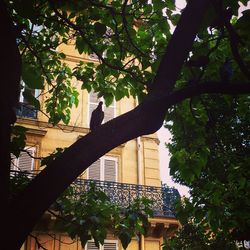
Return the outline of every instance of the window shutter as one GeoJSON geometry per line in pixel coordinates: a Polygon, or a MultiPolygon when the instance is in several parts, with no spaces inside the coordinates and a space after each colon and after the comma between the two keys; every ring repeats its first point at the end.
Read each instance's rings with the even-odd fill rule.
{"type": "Polygon", "coordinates": [[[116,161],[111,159],[104,159],[104,181],[111,181],[115,182],[116,180],[117,173],[116,172],[116,161]]]}
{"type": "Polygon", "coordinates": [[[100,159],[98,160],[91,165],[88,169],[88,177],[89,179],[93,179],[100,180],[101,178],[101,171],[100,167],[101,169],[100,159]]]}
{"type": "Polygon", "coordinates": [[[99,102],[98,100],[97,93],[91,92],[89,95],[89,124],[90,122],[91,116],[93,111],[97,108],[99,102]]]}
{"type": "Polygon", "coordinates": [[[104,118],[104,122],[106,122],[114,118],[115,116],[115,108],[113,103],[111,106],[107,107],[105,105],[104,111],[105,115],[104,118]]]}
{"type": "Polygon", "coordinates": [[[30,157],[35,155],[35,151],[34,148],[29,148],[31,149],[26,149],[29,153],[29,154],[26,152],[21,152],[21,153],[18,159],[18,167],[20,170],[21,171],[30,171],[34,169],[34,158],[30,157]]]}
{"type": "Polygon", "coordinates": [[[115,242],[105,242],[104,244],[104,248],[102,249],[107,250],[117,250],[117,243],[115,242]]]}
{"type": "Polygon", "coordinates": [[[11,153],[11,170],[17,170],[18,164],[18,160],[15,156],[15,155],[11,153]]]}
{"type": "Polygon", "coordinates": [[[25,148],[26,151],[28,151],[28,153],[26,152],[21,152],[18,158],[17,158],[13,155],[11,155],[12,161],[11,165],[11,169],[15,170],[24,171],[30,171],[34,170],[34,158],[31,157],[32,156],[34,157],[35,155],[35,148],[25,148]]]}
{"type": "Polygon", "coordinates": [[[94,245],[96,244],[92,241],[88,241],[86,245],[85,250],[116,250],[118,249],[117,240],[105,240],[104,245],[100,245],[99,248],[94,245]]]}
{"type": "Polygon", "coordinates": [[[87,243],[87,247],[84,249],[89,250],[99,250],[99,248],[95,246],[95,243],[91,241],[88,241],[87,243]]]}

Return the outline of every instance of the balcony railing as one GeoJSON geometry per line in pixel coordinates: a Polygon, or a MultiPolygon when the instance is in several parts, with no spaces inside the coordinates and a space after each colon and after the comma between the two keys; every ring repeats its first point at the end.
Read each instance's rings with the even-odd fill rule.
{"type": "MultiPolygon", "coordinates": [[[[93,180],[81,179],[79,178],[74,181],[72,185],[76,187],[77,192],[85,192],[90,188],[90,183],[94,181],[97,188],[105,193],[109,197],[111,201],[123,207],[127,206],[134,200],[141,197],[146,197],[152,201],[152,207],[154,216],[164,217],[168,217],[175,218],[174,204],[176,200],[180,197],[179,193],[176,189],[167,187],[165,184],[160,187],[141,185],[105,181],[93,180]]],[[[36,172],[22,172],[26,177],[33,178],[38,173],[36,172]]],[[[21,173],[16,171],[12,171],[12,177],[21,173]]]]}
{"type": "Polygon", "coordinates": [[[30,118],[35,119],[37,119],[37,111],[34,106],[31,105],[26,103],[21,103],[20,101],[18,108],[16,110],[16,115],[20,117],[30,118]]]}

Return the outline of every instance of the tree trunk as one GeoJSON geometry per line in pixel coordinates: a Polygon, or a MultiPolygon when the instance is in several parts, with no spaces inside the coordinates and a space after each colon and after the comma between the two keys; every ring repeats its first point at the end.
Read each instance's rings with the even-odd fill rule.
{"type": "Polygon", "coordinates": [[[15,117],[14,108],[18,101],[19,91],[19,87],[21,71],[21,60],[18,48],[16,43],[15,36],[15,31],[14,26],[9,16],[5,5],[2,0],[0,2],[0,31],[1,37],[0,41],[1,55],[2,64],[1,65],[1,77],[0,106],[0,116],[1,120],[0,125],[0,157],[1,161],[0,170],[0,198],[1,196],[0,215],[2,216],[1,223],[2,225],[6,225],[8,223],[9,195],[10,162],[10,144],[11,128],[11,124],[15,122],[15,117]]]}

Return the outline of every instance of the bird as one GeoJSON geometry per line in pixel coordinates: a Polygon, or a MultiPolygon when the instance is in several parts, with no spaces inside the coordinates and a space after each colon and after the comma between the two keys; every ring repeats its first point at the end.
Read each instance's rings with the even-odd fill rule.
{"type": "Polygon", "coordinates": [[[92,131],[96,129],[96,128],[100,126],[104,118],[104,113],[102,109],[103,102],[101,101],[100,101],[96,109],[94,110],[93,111],[91,115],[90,124],[90,130],[92,131]]]}

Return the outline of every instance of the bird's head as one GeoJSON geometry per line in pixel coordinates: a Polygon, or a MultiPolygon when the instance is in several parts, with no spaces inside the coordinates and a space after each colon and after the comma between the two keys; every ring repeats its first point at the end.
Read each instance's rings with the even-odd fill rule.
{"type": "Polygon", "coordinates": [[[101,102],[100,100],[99,105],[102,106],[103,104],[102,100],[101,102]]]}

